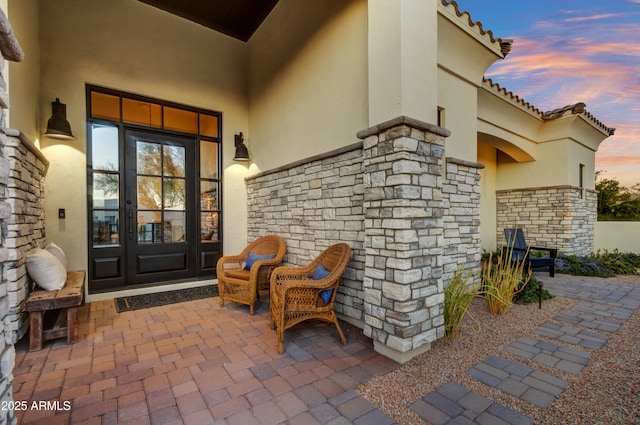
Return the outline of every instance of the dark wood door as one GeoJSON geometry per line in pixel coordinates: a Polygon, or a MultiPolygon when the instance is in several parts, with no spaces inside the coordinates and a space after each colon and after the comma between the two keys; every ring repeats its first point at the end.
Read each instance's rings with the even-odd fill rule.
{"type": "Polygon", "coordinates": [[[196,221],[197,216],[195,190],[196,183],[195,150],[195,139],[137,130],[125,130],[125,209],[125,228],[123,232],[126,262],[126,285],[148,284],[192,278],[196,275],[196,251],[200,236],[196,221]]]}

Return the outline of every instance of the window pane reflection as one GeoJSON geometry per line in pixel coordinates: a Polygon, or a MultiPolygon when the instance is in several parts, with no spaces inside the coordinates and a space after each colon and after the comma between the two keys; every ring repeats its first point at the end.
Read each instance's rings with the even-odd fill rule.
{"type": "Polygon", "coordinates": [[[218,184],[217,182],[205,181],[201,181],[201,210],[207,211],[208,210],[218,210],[218,196],[217,192],[218,184]]]}
{"type": "Polygon", "coordinates": [[[214,212],[208,213],[201,213],[201,240],[206,242],[209,241],[214,242],[219,240],[218,217],[218,213],[214,212]]]}
{"type": "Polygon", "coordinates": [[[93,208],[119,208],[119,175],[113,173],[93,172],[93,208]]]}
{"type": "Polygon", "coordinates": [[[98,170],[119,171],[119,166],[118,131],[117,127],[92,124],[91,133],[92,131],[92,166],[94,170],[98,170]]]}
{"type": "Polygon", "coordinates": [[[185,179],[171,178],[164,178],[164,208],[170,210],[185,210],[185,200],[186,196],[185,179]]]}
{"type": "Polygon", "coordinates": [[[94,246],[113,245],[119,244],[118,210],[113,211],[93,211],[92,230],[92,238],[94,246]]]}
{"type": "Polygon", "coordinates": [[[161,175],[161,145],[157,143],[153,143],[138,141],[137,144],[137,174],[161,175]]]}
{"type": "Polygon", "coordinates": [[[181,177],[185,177],[185,148],[177,146],[172,146],[164,145],[163,162],[163,175],[168,176],[181,177]]]}
{"type": "Polygon", "coordinates": [[[160,177],[138,176],[137,181],[137,204],[139,209],[148,209],[159,210],[161,209],[162,195],[162,180],[160,177]]]}
{"type": "Polygon", "coordinates": [[[163,232],[161,220],[162,213],[158,211],[138,211],[137,216],[137,242],[141,244],[162,243],[162,232],[163,232]]]}
{"type": "Polygon", "coordinates": [[[201,141],[200,146],[200,166],[201,178],[216,179],[218,178],[218,144],[211,142],[201,141]]]}
{"type": "Polygon", "coordinates": [[[164,237],[164,242],[168,243],[185,242],[185,228],[186,216],[184,212],[169,211],[171,212],[165,212],[164,237]]]}

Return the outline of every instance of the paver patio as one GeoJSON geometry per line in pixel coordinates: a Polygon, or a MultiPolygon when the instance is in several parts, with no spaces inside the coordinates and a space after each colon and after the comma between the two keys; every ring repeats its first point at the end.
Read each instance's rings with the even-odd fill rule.
{"type": "Polygon", "coordinates": [[[16,410],[18,421],[22,425],[34,424],[173,424],[332,424],[361,423],[390,424],[394,421],[352,390],[377,374],[384,374],[396,368],[398,364],[374,352],[371,343],[358,328],[345,323],[343,328],[348,340],[347,345],[341,345],[334,327],[320,323],[300,326],[285,332],[285,354],[279,355],[276,350],[276,334],[271,328],[267,301],[258,303],[256,314],[250,317],[247,307],[233,304],[220,308],[217,297],[117,314],[113,300],[87,304],[79,311],[79,343],[67,346],[64,339],[46,344],[42,351],[30,352],[24,338],[17,346],[13,400],[27,402],[25,410],[16,410]],[[37,410],[32,402],[56,401],[37,410]]]}
{"type": "MultiPolygon", "coordinates": [[[[248,307],[232,303],[220,309],[217,297],[117,314],[113,300],[84,305],[79,312],[79,342],[68,346],[64,340],[46,343],[42,351],[28,353],[28,337],[17,344],[13,386],[15,402],[26,402],[16,412],[19,424],[92,424],[173,424],[393,424],[394,420],[360,396],[354,389],[374,376],[392,371],[400,365],[372,351],[371,341],[356,327],[342,323],[348,344],[340,345],[335,329],[322,323],[303,324],[285,332],[285,354],[277,354],[276,336],[270,325],[268,301],[258,302],[255,316],[248,315],[248,307]]],[[[548,322],[534,329],[531,336],[517,338],[503,350],[566,373],[578,375],[591,356],[583,348],[599,349],[618,328],[612,323],[625,321],[640,304],[640,286],[609,284],[594,285],[572,277],[562,276],[545,285],[554,293],[584,300],[555,318],[562,323],[548,322]],[[560,344],[538,339],[536,333],[559,340],[560,344]],[[571,326],[579,319],[577,325],[605,332],[601,334],[571,326]],[[591,346],[596,335],[598,344],[591,346]]],[[[413,403],[411,409],[429,423],[492,423],[519,424],[532,423],[529,418],[451,381],[413,403]]],[[[483,382],[545,409],[566,387],[566,382],[499,356],[495,355],[473,366],[467,373],[483,382]]]]}

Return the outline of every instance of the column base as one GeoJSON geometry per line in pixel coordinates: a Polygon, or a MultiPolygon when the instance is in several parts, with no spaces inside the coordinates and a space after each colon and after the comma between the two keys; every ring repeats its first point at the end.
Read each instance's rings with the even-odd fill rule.
{"type": "Polygon", "coordinates": [[[431,348],[431,343],[426,343],[419,347],[405,352],[401,352],[385,345],[379,342],[374,340],[374,350],[379,353],[401,364],[405,363],[413,358],[430,350],[431,348]]]}

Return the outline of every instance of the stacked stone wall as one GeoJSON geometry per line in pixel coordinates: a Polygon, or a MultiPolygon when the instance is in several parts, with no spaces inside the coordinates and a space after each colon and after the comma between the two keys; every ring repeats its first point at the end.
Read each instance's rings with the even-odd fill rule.
{"type": "Polygon", "coordinates": [[[597,219],[597,195],[596,191],[570,186],[547,187],[497,191],[497,239],[499,244],[505,244],[504,228],[520,227],[524,229],[526,239],[528,244],[532,246],[551,247],[556,248],[564,254],[587,255],[593,252],[594,242],[594,230],[597,219]]]}
{"type": "Polygon", "coordinates": [[[33,287],[33,283],[26,270],[26,258],[34,248],[43,247],[45,242],[44,215],[44,180],[48,162],[34,145],[20,132],[7,128],[3,152],[10,171],[7,181],[7,186],[2,198],[12,212],[3,225],[3,244],[9,249],[8,260],[5,265],[4,276],[7,282],[7,290],[9,310],[8,329],[13,343],[21,339],[28,329],[29,321],[28,315],[23,308],[23,304],[33,287]]]}
{"type": "Polygon", "coordinates": [[[444,212],[443,218],[444,234],[444,250],[443,261],[445,285],[458,270],[464,270],[465,276],[473,276],[472,281],[478,283],[481,257],[480,222],[480,171],[484,165],[448,157],[446,163],[446,178],[443,183],[442,189],[444,212]]]}
{"type": "Polygon", "coordinates": [[[13,410],[5,408],[13,399],[12,383],[13,379],[13,369],[15,365],[15,345],[16,335],[14,321],[16,309],[15,303],[16,299],[11,268],[15,254],[13,243],[9,238],[10,229],[15,213],[15,204],[9,200],[13,191],[12,180],[16,173],[12,159],[12,138],[7,137],[6,119],[7,111],[10,107],[5,76],[5,60],[16,61],[22,61],[25,56],[12,30],[4,11],[0,9],[0,50],[2,54],[0,61],[0,227],[1,231],[0,248],[0,397],[0,403],[3,407],[0,411],[0,424],[15,424],[16,420],[13,410]]]}
{"type": "Polygon", "coordinates": [[[284,263],[304,266],[330,245],[345,241],[352,249],[352,257],[346,270],[336,298],[336,312],[348,320],[360,325],[364,319],[364,294],[362,285],[364,270],[364,213],[363,208],[364,192],[362,170],[362,143],[356,143],[350,146],[247,178],[248,214],[248,237],[250,241],[267,234],[277,234],[283,237],[288,245],[284,263]]]}

